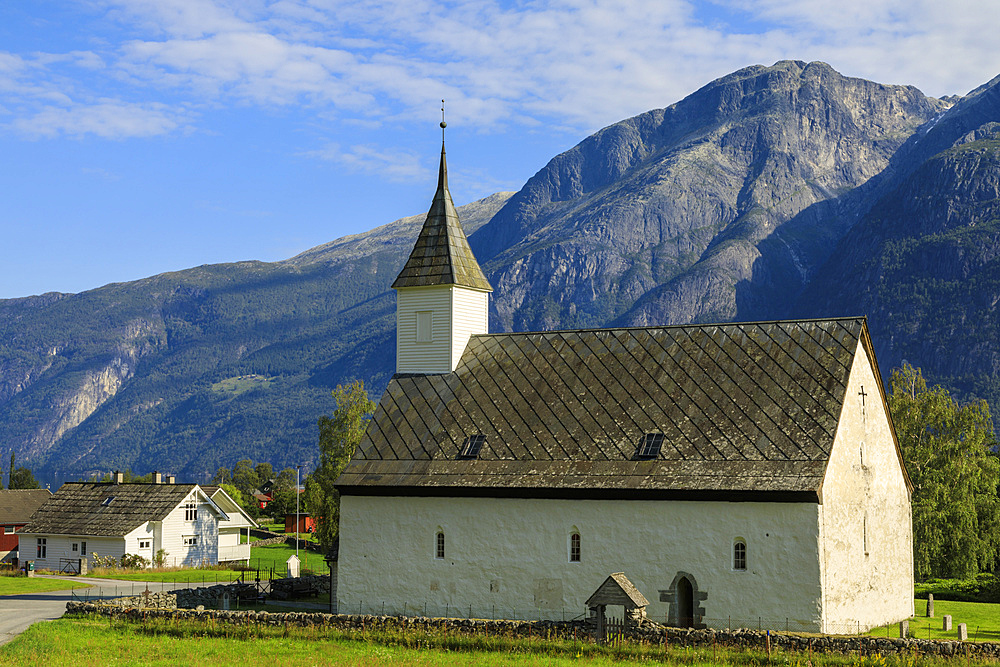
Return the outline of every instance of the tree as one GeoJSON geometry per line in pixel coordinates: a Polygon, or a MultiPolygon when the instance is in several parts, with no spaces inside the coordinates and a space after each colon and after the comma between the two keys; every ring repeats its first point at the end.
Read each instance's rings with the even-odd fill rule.
{"type": "Polygon", "coordinates": [[[254,491],[259,488],[262,482],[267,480],[261,480],[254,469],[253,461],[249,459],[244,459],[237,462],[232,471],[232,482],[241,492],[245,498],[251,497],[254,491]]]}
{"type": "Polygon", "coordinates": [[[319,432],[320,465],[306,481],[306,502],[317,525],[316,535],[319,542],[329,552],[339,531],[339,515],[340,499],[339,494],[334,487],[334,483],[352,457],[363,435],[368,422],[377,405],[369,399],[362,381],[356,381],[350,385],[339,385],[332,393],[337,406],[332,416],[323,416],[318,420],[319,432]]]}
{"type": "MultiPolygon", "coordinates": [[[[15,453],[12,447],[11,453],[8,483],[8,489],[14,488],[10,485],[13,480],[13,475],[15,468],[15,453]]],[[[0,483],[2,483],[2,477],[0,477],[0,483]]]]}
{"type": "Polygon", "coordinates": [[[22,466],[13,470],[10,476],[10,480],[8,486],[9,489],[39,489],[40,485],[29,469],[22,466]]]}
{"type": "Polygon", "coordinates": [[[232,482],[233,478],[232,471],[223,466],[219,467],[212,479],[212,484],[223,485],[227,482],[232,482]]]}
{"type": "Polygon", "coordinates": [[[224,490],[233,500],[239,506],[244,506],[245,500],[241,491],[233,485],[228,483],[220,483],[220,488],[224,490]]]}
{"type": "Polygon", "coordinates": [[[913,516],[915,577],[920,581],[931,577],[970,578],[982,571],[993,567],[1000,552],[1000,525],[997,489],[1000,478],[1000,467],[995,450],[997,444],[987,403],[983,401],[960,407],[941,386],[928,388],[920,370],[907,365],[892,372],[889,405],[899,442],[914,489],[911,500],[913,516]]]}
{"type": "Polygon", "coordinates": [[[275,474],[272,465],[266,461],[256,464],[255,471],[261,483],[263,483],[271,479],[275,478],[275,474]]]}
{"type": "Polygon", "coordinates": [[[272,499],[268,504],[267,510],[279,522],[284,520],[284,515],[295,511],[296,493],[296,470],[292,468],[285,468],[277,477],[271,491],[272,499]]]}

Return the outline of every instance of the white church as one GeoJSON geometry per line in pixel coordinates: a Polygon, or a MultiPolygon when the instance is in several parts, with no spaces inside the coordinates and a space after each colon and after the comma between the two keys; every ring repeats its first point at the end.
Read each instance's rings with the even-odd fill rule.
{"type": "Polygon", "coordinates": [[[613,573],[623,573],[650,602],[646,615],[653,620],[683,627],[766,626],[837,634],[895,622],[913,615],[911,486],[901,458],[865,318],[850,318],[499,334],[488,334],[488,298],[492,289],[471,252],[450,196],[443,145],[437,192],[414,249],[393,286],[397,293],[397,368],[356,453],[336,484],[342,496],[337,598],[342,612],[565,619],[583,615],[587,598],[613,573]]]}

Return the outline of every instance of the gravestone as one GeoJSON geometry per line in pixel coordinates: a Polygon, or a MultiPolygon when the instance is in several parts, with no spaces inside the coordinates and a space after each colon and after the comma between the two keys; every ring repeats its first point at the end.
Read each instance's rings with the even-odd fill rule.
{"type": "Polygon", "coordinates": [[[966,623],[959,623],[957,627],[957,637],[959,641],[967,641],[967,627],[966,623]]]}
{"type": "Polygon", "coordinates": [[[230,610],[230,594],[228,591],[224,591],[220,596],[219,601],[219,608],[222,610],[230,610]]]}
{"type": "Polygon", "coordinates": [[[943,615],[943,622],[942,627],[943,631],[950,631],[952,628],[952,615],[943,615]]]}
{"type": "Polygon", "coordinates": [[[934,599],[933,594],[928,594],[928,598],[926,611],[926,615],[929,619],[934,617],[934,599]]]}
{"type": "Polygon", "coordinates": [[[899,622],[899,638],[906,638],[909,633],[909,624],[908,620],[904,620],[899,622]]]}

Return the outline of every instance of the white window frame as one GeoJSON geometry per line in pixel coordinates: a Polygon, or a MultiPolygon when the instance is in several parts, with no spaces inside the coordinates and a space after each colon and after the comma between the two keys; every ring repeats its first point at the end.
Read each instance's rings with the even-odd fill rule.
{"type": "Polygon", "coordinates": [[[182,542],[183,546],[198,546],[198,535],[186,535],[182,537],[182,542]]]}
{"type": "Polygon", "coordinates": [[[568,561],[571,563],[582,563],[582,538],[579,530],[573,529],[569,535],[568,550],[568,561]]]}
{"type": "Polygon", "coordinates": [[[41,559],[47,559],[47,538],[37,538],[36,547],[36,558],[41,559]]]}
{"type": "Polygon", "coordinates": [[[77,542],[72,542],[71,545],[71,551],[74,553],[79,553],[79,543],[77,542]]]}
{"type": "Polygon", "coordinates": [[[733,542],[731,553],[731,563],[733,572],[744,572],[748,571],[748,550],[745,538],[736,538],[733,542]]]}
{"type": "Polygon", "coordinates": [[[141,549],[151,549],[151,539],[140,539],[138,542],[138,547],[141,551],[141,549]]]}
{"type": "Polygon", "coordinates": [[[444,531],[441,529],[436,530],[435,543],[435,560],[441,560],[445,559],[446,553],[446,544],[444,531]]]}
{"type": "Polygon", "coordinates": [[[185,521],[190,522],[197,521],[197,508],[198,506],[196,502],[189,502],[184,505],[185,515],[185,521]]]}
{"type": "Polygon", "coordinates": [[[15,527],[13,526],[4,526],[4,533],[5,535],[14,534],[15,532],[15,527]]]}

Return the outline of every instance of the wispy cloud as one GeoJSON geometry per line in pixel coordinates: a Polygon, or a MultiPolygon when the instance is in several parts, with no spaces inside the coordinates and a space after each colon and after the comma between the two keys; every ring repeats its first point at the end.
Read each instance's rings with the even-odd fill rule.
{"type": "Polygon", "coordinates": [[[109,139],[157,136],[177,129],[181,123],[179,116],[166,106],[157,104],[145,105],[125,103],[114,100],[101,100],[91,104],[73,105],[67,107],[45,106],[30,117],[16,119],[11,125],[17,130],[32,137],[53,137],[61,135],[77,136],[92,135],[109,139]]]}
{"type": "Polygon", "coordinates": [[[345,148],[335,143],[331,143],[318,150],[303,152],[304,156],[340,163],[355,172],[377,173],[395,181],[412,182],[425,182],[433,174],[424,166],[420,157],[411,153],[387,150],[371,145],[357,145],[345,148]]]}
{"type": "Polygon", "coordinates": [[[1000,31],[1000,13],[984,11],[977,0],[842,0],[832,12],[827,0],[553,0],[523,4],[484,0],[472,4],[430,0],[375,0],[351,3],[321,0],[89,0],[92,6],[105,9],[109,31],[103,51],[58,54],[0,54],[0,92],[31,85],[34,98],[63,95],[74,100],[77,107],[16,105],[0,96],[0,103],[21,115],[17,126],[139,136],[174,131],[184,123],[151,103],[171,97],[190,108],[233,103],[277,107],[303,105],[318,114],[334,112],[340,122],[404,122],[429,119],[435,111],[427,101],[447,97],[454,121],[486,131],[513,126],[545,125],[581,133],[648,109],[668,105],[713,78],[749,64],[769,64],[783,58],[824,59],[845,73],[890,82],[914,83],[931,94],[961,93],[992,77],[1000,68],[994,42],[1000,31]],[[87,119],[108,114],[104,99],[113,96],[131,111],[120,124],[87,119]],[[101,79],[90,87],[72,72],[84,70],[101,79]]]}

